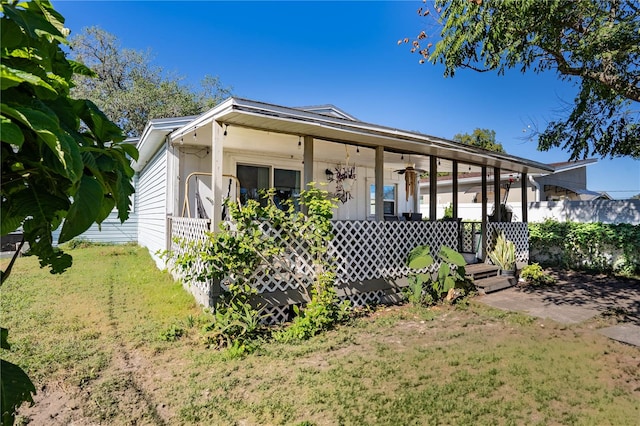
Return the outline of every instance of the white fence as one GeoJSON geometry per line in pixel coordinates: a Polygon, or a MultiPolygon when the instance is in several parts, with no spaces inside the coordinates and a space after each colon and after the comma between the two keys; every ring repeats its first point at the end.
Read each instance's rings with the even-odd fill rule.
{"type": "MultiPolygon", "coordinates": [[[[561,221],[571,221],[583,223],[592,222],[598,222],[615,224],[624,223],[635,225],[640,224],[640,200],[604,200],[582,201],[554,201],[532,202],[528,203],[528,222],[540,222],[550,219],[561,221]]],[[[481,203],[460,203],[458,209],[458,216],[464,220],[481,220],[481,203]]],[[[521,221],[522,214],[521,203],[507,203],[513,212],[513,221],[521,221]]],[[[439,218],[443,217],[446,205],[438,205],[437,214],[439,218]]],[[[428,216],[429,204],[422,204],[421,211],[428,216]]],[[[488,214],[492,211],[494,205],[490,204],[488,208],[488,214]]]]}

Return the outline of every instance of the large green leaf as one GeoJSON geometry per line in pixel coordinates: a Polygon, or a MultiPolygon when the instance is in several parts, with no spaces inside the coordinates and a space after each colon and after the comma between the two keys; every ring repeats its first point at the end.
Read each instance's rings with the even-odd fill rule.
{"type": "Polygon", "coordinates": [[[439,256],[444,262],[454,264],[457,266],[466,266],[466,261],[462,255],[456,251],[446,246],[442,246],[439,253],[439,256]]]}
{"type": "Polygon", "coordinates": [[[100,211],[96,219],[96,223],[101,224],[110,214],[113,210],[115,206],[115,200],[111,197],[104,197],[100,211]]]}
{"type": "Polygon", "coordinates": [[[89,128],[96,140],[103,143],[110,142],[121,142],[125,137],[121,129],[110,120],[106,116],[91,100],[81,100],[80,102],[75,104],[74,107],[79,116],[89,128]]]}
{"type": "Polygon", "coordinates": [[[45,90],[38,92],[39,96],[46,98],[46,97],[53,98],[58,95],[57,91],[47,82],[38,76],[24,71],[12,68],[3,64],[0,64],[0,80],[1,82],[0,87],[3,91],[8,88],[16,86],[23,83],[27,83],[45,90]]]}
{"type": "Polygon", "coordinates": [[[426,245],[418,246],[413,249],[409,252],[407,264],[410,268],[415,269],[422,269],[432,265],[435,262],[430,254],[430,247],[426,245]]]}
{"type": "MultiPolygon", "coordinates": [[[[42,1],[32,2],[22,2],[18,5],[28,10],[22,10],[12,5],[3,3],[3,12],[9,19],[17,23],[27,34],[31,38],[37,40],[42,36],[47,36],[55,40],[60,43],[67,43],[63,33],[47,20],[53,15],[42,16],[45,9],[51,11],[53,10],[48,1],[42,1]]],[[[59,21],[54,24],[59,25],[59,21]]],[[[61,18],[57,12],[55,13],[61,18]]]]}
{"type": "Polygon", "coordinates": [[[70,66],[74,74],[76,74],[91,77],[97,77],[97,74],[91,69],[80,62],[72,60],[68,60],[70,66]]]}
{"type": "Polygon", "coordinates": [[[24,402],[28,402],[33,403],[32,394],[36,393],[35,386],[24,371],[18,366],[2,359],[0,362],[0,370],[2,373],[0,376],[0,388],[1,394],[0,399],[2,415],[2,425],[12,425],[14,422],[16,409],[24,402]]]}
{"type": "Polygon", "coordinates": [[[117,143],[117,147],[121,148],[129,157],[137,161],[139,157],[139,153],[137,149],[134,145],[127,143],[123,142],[118,144],[117,143]]]}
{"type": "Polygon", "coordinates": [[[104,196],[103,189],[96,179],[85,175],[81,179],[77,192],[73,195],[74,200],[65,219],[59,238],[59,243],[63,243],[70,240],[84,232],[93,224],[100,213],[104,196]]]}
{"type": "Polygon", "coordinates": [[[4,142],[20,147],[24,141],[24,136],[22,132],[19,127],[6,117],[0,115],[0,139],[4,142]]]}
{"type": "Polygon", "coordinates": [[[2,236],[13,231],[22,224],[25,219],[29,217],[34,221],[41,224],[49,224],[56,216],[58,211],[66,211],[69,207],[69,200],[48,192],[46,188],[36,186],[31,188],[25,188],[12,194],[11,196],[2,201],[1,230],[2,236]]]}

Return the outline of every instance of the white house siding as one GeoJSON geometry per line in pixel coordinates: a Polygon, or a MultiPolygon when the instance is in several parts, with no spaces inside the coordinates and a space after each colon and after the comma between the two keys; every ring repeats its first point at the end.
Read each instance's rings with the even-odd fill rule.
{"type": "MultiPolygon", "coordinates": [[[[116,244],[123,244],[137,241],[137,228],[138,224],[137,209],[137,198],[135,194],[132,198],[132,208],[130,212],[129,217],[123,224],[118,217],[118,212],[115,208],[108,217],[103,222],[100,227],[94,223],[86,232],[75,238],[93,242],[116,244]]],[[[53,234],[53,241],[57,243],[61,230],[60,226],[53,234]]],[[[137,190],[137,176],[134,176],[133,185],[137,190]]]]}
{"type": "Polygon", "coordinates": [[[137,192],[138,226],[138,244],[147,248],[158,265],[163,268],[164,262],[157,256],[156,251],[167,249],[167,209],[166,205],[168,156],[167,150],[164,146],[146,166],[139,176],[137,192]]]}

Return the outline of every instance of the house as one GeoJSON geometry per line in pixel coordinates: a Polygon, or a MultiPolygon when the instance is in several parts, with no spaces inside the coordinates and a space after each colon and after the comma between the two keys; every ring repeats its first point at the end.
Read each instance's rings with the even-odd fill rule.
{"type": "MultiPolygon", "coordinates": [[[[587,190],[587,166],[597,163],[597,159],[587,159],[576,161],[551,163],[547,165],[552,168],[552,172],[534,173],[528,174],[527,180],[523,180],[521,174],[506,172],[500,174],[500,185],[499,200],[507,206],[521,206],[523,190],[527,193],[526,197],[529,202],[570,200],[568,201],[586,201],[602,199],[610,199],[609,194],[587,190]]],[[[457,197],[462,218],[469,219],[479,219],[480,215],[481,191],[481,173],[466,170],[461,172],[458,177],[458,192],[457,197]]],[[[442,217],[444,211],[453,201],[452,188],[453,184],[451,175],[443,174],[437,177],[437,191],[438,217],[442,217]]],[[[429,199],[428,195],[430,184],[427,179],[421,179],[420,186],[422,197],[422,211],[429,209],[429,199]]],[[[491,187],[485,192],[489,200],[494,200],[494,192],[492,187],[496,176],[489,170],[486,178],[491,187]]]]}
{"type": "MultiPolygon", "coordinates": [[[[139,158],[134,167],[138,176],[135,208],[138,222],[138,244],[147,247],[159,266],[167,266],[157,252],[173,248],[172,237],[191,239],[203,238],[205,232],[217,229],[224,216],[223,200],[229,198],[241,201],[258,197],[260,189],[275,188],[280,199],[294,199],[309,182],[324,183],[341,201],[334,216],[334,240],[331,255],[339,259],[337,283],[341,294],[356,298],[391,296],[397,289],[397,281],[407,274],[405,263],[407,252],[418,244],[429,244],[435,251],[442,245],[458,246],[460,229],[457,223],[436,222],[436,202],[422,218],[420,214],[420,190],[417,177],[424,171],[430,171],[432,187],[429,196],[436,201],[437,172],[465,170],[486,176],[487,172],[517,174],[525,180],[530,176],[554,172],[551,166],[511,155],[491,152],[438,137],[363,122],[332,105],[293,108],[235,97],[228,99],[200,116],[153,120],[146,126],[138,144],[139,158]]],[[[263,274],[261,287],[273,306],[280,307],[304,301],[304,292],[291,283],[277,281],[274,274],[263,274]]],[[[513,223],[504,225],[519,243],[519,257],[528,256],[526,224],[513,223]]],[[[190,289],[202,303],[211,303],[216,283],[191,283],[190,289]]],[[[482,223],[483,233],[500,224],[490,224],[486,219],[482,223]]],[[[454,178],[452,185],[456,188],[460,184],[454,178]]],[[[483,179],[485,193],[488,183],[483,179]]]]}

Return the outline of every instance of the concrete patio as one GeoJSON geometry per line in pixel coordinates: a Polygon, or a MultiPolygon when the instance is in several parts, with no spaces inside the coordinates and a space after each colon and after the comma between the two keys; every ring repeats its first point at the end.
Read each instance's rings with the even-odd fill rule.
{"type": "Polygon", "coordinates": [[[525,313],[540,318],[550,319],[563,324],[577,324],[588,320],[598,315],[608,313],[615,314],[623,319],[617,325],[600,329],[602,334],[615,340],[640,347],[640,281],[636,280],[571,272],[567,273],[562,272],[555,275],[558,280],[557,285],[540,288],[515,287],[481,296],[477,300],[490,306],[500,309],[525,313]]]}

